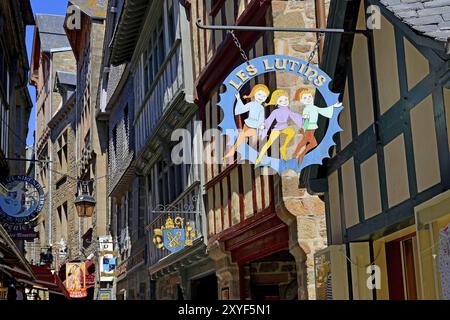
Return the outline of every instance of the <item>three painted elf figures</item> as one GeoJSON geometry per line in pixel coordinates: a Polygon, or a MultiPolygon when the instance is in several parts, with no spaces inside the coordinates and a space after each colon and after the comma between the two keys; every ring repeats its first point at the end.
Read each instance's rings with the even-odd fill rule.
{"type": "Polygon", "coordinates": [[[244,121],[244,125],[242,130],[239,134],[236,141],[225,156],[227,158],[234,156],[238,147],[247,139],[256,136],[262,141],[271,129],[267,142],[261,148],[255,162],[256,165],[260,164],[262,159],[276,140],[284,135],[284,141],[280,149],[280,157],[284,160],[288,160],[287,152],[290,142],[296,136],[296,131],[290,125],[290,121],[294,123],[298,130],[298,134],[302,136],[293,153],[292,158],[297,158],[298,166],[301,166],[304,156],[310,151],[317,147],[318,143],[314,135],[318,125],[319,115],[329,119],[332,117],[334,108],[338,108],[343,105],[339,102],[327,107],[322,108],[314,105],[314,93],[311,89],[303,88],[296,90],[294,97],[294,101],[299,101],[303,107],[303,111],[301,114],[290,110],[290,98],[287,91],[278,89],[270,93],[268,87],[263,84],[256,84],[248,95],[243,98],[252,100],[244,105],[238,92],[236,95],[237,102],[234,111],[234,115],[240,115],[248,112],[248,116],[244,121]],[[263,118],[265,114],[264,107],[275,106],[276,108],[267,119],[263,118]],[[267,104],[266,101],[270,96],[270,100],[267,104]]]}
{"type": "Polygon", "coordinates": [[[278,55],[268,55],[255,58],[236,67],[224,81],[225,90],[220,95],[218,106],[223,112],[223,118],[218,126],[227,137],[228,152],[224,155],[224,159],[233,159],[235,154],[239,152],[241,161],[246,160],[260,167],[268,167],[280,174],[287,170],[292,170],[298,173],[304,168],[313,165],[321,165],[324,159],[330,157],[330,150],[335,145],[334,135],[342,130],[338,123],[338,117],[343,108],[339,100],[339,95],[330,91],[329,86],[332,80],[325,72],[306,61],[293,57],[278,55]],[[273,91],[263,83],[256,84],[247,91],[245,84],[261,75],[272,72],[290,73],[315,87],[315,91],[305,88],[299,88],[293,92],[277,89],[273,91]],[[326,130],[321,130],[321,142],[317,141],[315,134],[319,126],[320,117],[328,118],[326,130]],[[314,98],[318,91],[327,107],[319,107],[314,104],[314,98]],[[280,156],[271,156],[276,153],[273,148],[276,141],[281,141],[280,156]],[[242,116],[244,121],[242,128],[238,128],[236,121],[236,116],[242,116]],[[292,103],[300,103],[302,112],[297,112],[292,109],[292,103]],[[259,139],[260,150],[256,149],[250,140],[259,139]],[[267,106],[273,110],[266,119],[265,115],[267,106]],[[295,146],[292,141],[299,141],[295,146]],[[296,135],[301,137],[295,140],[296,135]],[[293,152],[288,152],[291,147],[293,152]]]}

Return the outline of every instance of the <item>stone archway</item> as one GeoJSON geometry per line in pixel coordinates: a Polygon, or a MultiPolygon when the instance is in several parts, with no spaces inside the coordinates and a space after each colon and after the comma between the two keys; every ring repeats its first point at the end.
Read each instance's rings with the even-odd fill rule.
{"type": "Polygon", "coordinates": [[[309,195],[305,189],[298,188],[299,177],[297,174],[281,176],[281,178],[275,179],[276,209],[277,216],[288,226],[289,238],[289,250],[296,260],[298,288],[298,294],[299,300],[315,300],[315,284],[314,261],[314,253],[326,246],[326,231],[325,210],[324,203],[316,196],[309,195]]]}
{"type": "Polygon", "coordinates": [[[232,262],[230,253],[225,250],[224,244],[217,240],[208,245],[208,252],[211,259],[215,262],[216,268],[216,274],[218,281],[218,294],[219,300],[223,299],[222,293],[227,291],[228,299],[231,300],[236,300],[240,299],[240,290],[239,267],[237,263],[232,262]]]}

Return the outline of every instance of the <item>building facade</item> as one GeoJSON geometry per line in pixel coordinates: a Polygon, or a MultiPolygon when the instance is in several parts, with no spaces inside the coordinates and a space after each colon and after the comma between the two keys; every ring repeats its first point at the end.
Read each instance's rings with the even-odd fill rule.
{"type": "MultiPolygon", "coordinates": [[[[54,257],[59,257],[59,252],[61,240],[66,244],[69,238],[76,239],[76,231],[73,199],[74,201],[73,182],[68,176],[73,177],[76,166],[74,159],[69,159],[74,153],[75,147],[74,124],[74,112],[70,113],[71,107],[66,104],[67,97],[56,90],[58,81],[58,75],[75,72],[75,59],[64,31],[64,16],[37,14],[34,35],[30,76],[30,82],[36,89],[36,113],[35,158],[43,161],[36,165],[35,173],[36,179],[43,187],[45,192],[45,205],[39,217],[37,229],[40,237],[27,247],[32,259],[35,264],[40,264],[40,254],[50,249],[54,257]]],[[[74,246],[70,251],[72,255],[79,255],[78,247],[74,246]]],[[[55,259],[53,267],[59,268],[60,264],[55,259]]],[[[74,87],[72,82],[72,92],[74,87]]]]}
{"type": "MultiPolygon", "coordinates": [[[[64,26],[65,31],[76,60],[76,75],[77,83],[75,109],[76,107],[76,138],[77,148],[75,155],[77,166],[77,179],[79,183],[87,185],[87,192],[95,198],[95,208],[92,217],[84,217],[79,220],[79,228],[78,239],[81,243],[82,260],[87,260],[88,272],[91,276],[88,285],[92,288],[88,293],[88,297],[94,297],[99,287],[99,261],[98,257],[99,247],[99,237],[109,236],[108,219],[108,203],[106,195],[108,182],[107,163],[107,129],[105,124],[96,120],[97,98],[101,68],[107,6],[105,1],[87,1],[69,0],[64,26]]],[[[82,191],[78,188],[77,196],[81,195],[82,191]]]]}
{"type": "Polygon", "coordinates": [[[1,3],[0,8],[1,29],[0,34],[0,85],[1,89],[0,106],[0,178],[1,181],[9,175],[25,174],[25,161],[7,161],[6,158],[15,159],[21,159],[25,158],[26,139],[28,132],[28,121],[30,116],[32,104],[27,88],[28,78],[28,58],[25,43],[25,34],[26,26],[34,25],[35,22],[29,1],[20,2],[18,1],[10,1],[1,3]]]}
{"type": "Polygon", "coordinates": [[[340,121],[343,131],[338,139],[334,155],[324,167],[310,169],[311,192],[325,192],[329,249],[317,255],[317,261],[326,262],[331,270],[331,294],[334,299],[391,299],[396,300],[443,299],[449,295],[447,282],[450,272],[443,262],[449,254],[445,250],[445,239],[448,239],[450,167],[449,142],[450,132],[449,71],[448,18],[448,8],[438,1],[370,1],[334,2],[330,8],[329,27],[368,30],[365,34],[338,37],[332,36],[326,40],[323,68],[334,79],[332,91],[342,93],[344,107],[340,121]],[[372,4],[376,6],[380,14],[376,19],[375,29],[367,26],[372,4]],[[369,273],[375,274],[373,286],[368,286],[366,281],[369,273]]]}
{"type": "Polygon", "coordinates": [[[104,283],[104,286],[113,286],[117,299],[145,300],[149,298],[149,279],[146,266],[147,244],[145,233],[146,216],[145,199],[145,178],[136,175],[135,162],[135,145],[133,125],[135,113],[133,77],[130,72],[130,66],[126,61],[117,65],[111,65],[111,50],[110,46],[123,9],[124,1],[109,1],[105,35],[102,68],[98,98],[98,120],[107,123],[108,131],[108,173],[109,221],[110,229],[117,256],[118,273],[113,283],[104,283]]]}
{"type": "MultiPolygon", "coordinates": [[[[137,298],[136,292],[146,291],[150,299],[188,299],[193,297],[217,299],[216,281],[213,264],[206,251],[206,220],[204,215],[202,191],[203,179],[201,151],[201,125],[198,121],[197,108],[194,102],[191,36],[190,37],[189,8],[186,1],[127,1],[118,24],[112,43],[111,64],[118,65],[127,61],[134,92],[134,111],[132,125],[135,152],[134,169],[138,178],[139,192],[133,194],[134,199],[138,196],[139,215],[145,222],[145,243],[146,271],[151,282],[142,282],[146,278],[133,278],[128,270],[126,275],[129,289],[127,298],[137,298]],[[182,218],[184,224],[191,232],[192,241],[176,253],[155,245],[154,240],[157,236],[156,230],[161,230],[169,219],[182,218]],[[186,152],[173,156],[173,148],[179,143],[186,145],[186,152]],[[176,129],[184,129],[178,137],[176,129]]],[[[142,253],[137,253],[136,261],[131,259],[132,265],[137,271],[142,260],[142,253]]],[[[116,206],[117,220],[128,206],[116,206]]],[[[127,266],[119,269],[130,270],[130,261],[127,266]]],[[[134,232],[138,232],[142,229],[134,227],[134,232]]]]}
{"type": "MultiPolygon", "coordinates": [[[[325,219],[323,202],[317,197],[309,195],[304,188],[299,188],[299,175],[293,174],[277,175],[236,158],[222,162],[217,161],[221,156],[220,148],[227,152],[224,139],[218,136],[204,142],[205,150],[215,150],[212,154],[208,151],[204,169],[207,224],[207,235],[208,253],[214,261],[218,283],[218,295],[223,299],[315,299],[313,253],[326,245],[325,219]]],[[[210,129],[217,129],[222,117],[220,110],[217,106],[222,82],[234,68],[245,61],[241,55],[231,35],[225,31],[210,31],[197,28],[196,22],[199,18],[203,24],[294,27],[320,27],[318,13],[327,11],[328,4],[322,1],[237,1],[201,1],[191,2],[191,30],[194,44],[192,52],[196,90],[196,102],[199,107],[199,115],[203,123],[203,133],[210,129]]],[[[248,31],[240,32],[236,31],[235,35],[249,59],[263,55],[283,54],[307,60],[317,41],[316,35],[312,33],[299,34],[295,33],[248,31]]],[[[248,95],[255,84],[265,84],[272,90],[285,89],[293,100],[295,90],[305,86],[298,77],[283,73],[269,73],[253,79],[239,91],[244,95],[248,95]]],[[[243,119],[237,119],[238,127],[243,125],[243,119]]],[[[296,105],[292,109],[298,111],[300,107],[296,105]]],[[[266,118],[270,110],[266,108],[266,118]]],[[[293,141],[298,141],[299,135],[293,141]]]]}

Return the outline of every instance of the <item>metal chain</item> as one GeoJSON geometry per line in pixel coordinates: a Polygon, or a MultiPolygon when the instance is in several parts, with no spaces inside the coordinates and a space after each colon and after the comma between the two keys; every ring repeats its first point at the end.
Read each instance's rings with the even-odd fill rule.
{"type": "Polygon", "coordinates": [[[315,56],[319,49],[320,44],[321,40],[324,35],[323,33],[319,33],[318,38],[314,47],[312,51],[309,56],[307,65],[308,67],[315,56]]]}
{"type": "Polygon", "coordinates": [[[239,40],[234,33],[234,31],[232,30],[228,30],[228,32],[233,38],[233,40],[235,44],[239,50],[242,57],[247,63],[247,64],[251,64],[249,62],[249,60],[244,50],[243,49],[239,40]]]}
{"type": "MultiPolygon", "coordinates": [[[[322,38],[324,35],[324,33],[319,33],[318,38],[313,49],[310,54],[307,61],[307,66],[305,67],[309,67],[312,61],[316,54],[319,50],[320,43],[322,38]]],[[[304,84],[307,85],[311,83],[309,81],[306,77],[304,80],[304,84]]]]}

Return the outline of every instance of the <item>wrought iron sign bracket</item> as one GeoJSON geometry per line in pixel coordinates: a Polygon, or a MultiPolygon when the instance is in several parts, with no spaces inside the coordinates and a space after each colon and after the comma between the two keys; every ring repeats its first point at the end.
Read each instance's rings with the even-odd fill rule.
{"type": "Polygon", "coordinates": [[[259,31],[282,32],[287,32],[310,33],[317,33],[352,34],[362,34],[367,36],[370,30],[361,30],[363,29],[350,30],[331,28],[300,28],[278,27],[256,26],[246,26],[224,25],[210,25],[202,24],[201,18],[199,18],[196,23],[197,27],[201,29],[208,30],[217,30],[240,31],[259,31]]]}

